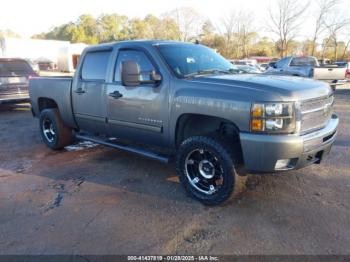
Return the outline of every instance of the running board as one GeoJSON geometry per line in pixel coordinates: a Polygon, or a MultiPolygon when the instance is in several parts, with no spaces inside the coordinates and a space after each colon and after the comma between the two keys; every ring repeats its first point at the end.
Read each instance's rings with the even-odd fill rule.
{"type": "Polygon", "coordinates": [[[119,143],[104,140],[99,138],[89,136],[78,134],[76,134],[75,137],[80,140],[84,140],[93,142],[99,144],[114,148],[123,150],[129,152],[141,155],[145,157],[159,161],[165,163],[169,163],[169,157],[164,155],[159,154],[152,151],[141,148],[118,144],[119,143]]]}

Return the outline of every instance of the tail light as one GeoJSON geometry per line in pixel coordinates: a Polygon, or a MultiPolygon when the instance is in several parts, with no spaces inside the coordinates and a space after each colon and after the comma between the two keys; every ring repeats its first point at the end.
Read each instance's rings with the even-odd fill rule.
{"type": "Polygon", "coordinates": [[[33,78],[40,76],[39,75],[35,73],[32,73],[32,74],[28,76],[28,80],[32,79],[33,78]]]}
{"type": "Polygon", "coordinates": [[[346,69],[345,73],[345,77],[348,75],[350,75],[350,69],[346,69]]]}

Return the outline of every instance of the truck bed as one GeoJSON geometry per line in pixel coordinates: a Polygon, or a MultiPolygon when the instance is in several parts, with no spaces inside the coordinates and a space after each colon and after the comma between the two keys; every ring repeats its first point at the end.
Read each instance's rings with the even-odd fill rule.
{"type": "Polygon", "coordinates": [[[41,106],[43,102],[49,100],[56,101],[61,116],[63,120],[68,126],[75,127],[75,123],[72,111],[71,94],[71,90],[73,78],[64,76],[65,77],[38,77],[32,78],[29,82],[29,88],[30,100],[32,107],[33,115],[40,116],[41,106]]]}

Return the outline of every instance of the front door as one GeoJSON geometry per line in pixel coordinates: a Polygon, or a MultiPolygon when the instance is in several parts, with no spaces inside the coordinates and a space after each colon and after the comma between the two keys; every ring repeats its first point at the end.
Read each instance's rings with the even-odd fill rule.
{"type": "Polygon", "coordinates": [[[164,78],[160,83],[154,84],[142,84],[132,87],[123,85],[121,79],[121,70],[122,62],[131,60],[137,62],[141,71],[140,80],[150,80],[150,74],[153,70],[159,72],[155,63],[147,54],[145,50],[131,49],[119,50],[117,60],[115,66],[114,79],[112,83],[108,84],[107,89],[107,110],[108,126],[113,135],[134,140],[145,143],[162,145],[165,133],[164,125],[168,112],[168,102],[167,98],[168,86],[164,78]]]}
{"type": "Polygon", "coordinates": [[[111,51],[96,51],[92,52],[89,52],[85,54],[79,79],[76,79],[77,83],[72,91],[73,107],[74,114],[78,125],[80,129],[97,133],[101,132],[104,133],[106,129],[106,116],[107,118],[106,110],[105,93],[106,85],[105,81],[107,72],[107,69],[111,51]]]}

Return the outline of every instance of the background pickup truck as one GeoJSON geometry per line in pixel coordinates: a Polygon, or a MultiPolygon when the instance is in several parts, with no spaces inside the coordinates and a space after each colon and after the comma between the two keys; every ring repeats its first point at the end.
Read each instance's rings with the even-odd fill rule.
{"type": "Polygon", "coordinates": [[[343,84],[345,81],[347,73],[346,69],[335,65],[324,66],[320,66],[318,60],[314,57],[301,57],[289,56],[282,59],[273,64],[266,72],[268,74],[274,74],[294,76],[308,77],[313,78],[317,80],[321,80],[330,83],[333,89],[339,84],[343,84]]]}
{"type": "Polygon", "coordinates": [[[260,75],[236,75],[232,64],[212,50],[202,45],[169,41],[128,41],[89,47],[84,51],[74,78],[35,78],[30,80],[29,88],[33,114],[39,118],[39,126],[43,141],[52,149],[59,149],[70,144],[74,138],[90,141],[144,155],[167,163],[175,155],[177,172],[183,186],[190,195],[205,204],[214,205],[225,201],[233,191],[236,175],[243,175],[247,172],[275,172],[300,168],[313,163],[319,163],[329,151],[335,139],[339,119],[332,113],[333,93],[328,84],[313,80],[282,76],[260,75]]]}

